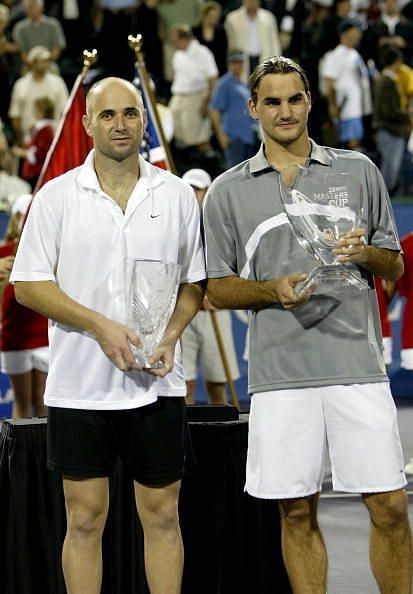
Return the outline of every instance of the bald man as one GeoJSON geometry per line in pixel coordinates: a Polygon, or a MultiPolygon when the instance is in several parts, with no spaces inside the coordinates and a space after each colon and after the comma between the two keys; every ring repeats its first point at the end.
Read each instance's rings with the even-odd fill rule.
{"type": "Polygon", "coordinates": [[[138,153],[146,123],[146,114],[140,97],[133,85],[119,78],[107,78],[95,84],[88,93],[84,128],[93,139],[94,148],[83,165],[46,184],[34,199],[15,261],[12,277],[18,301],[52,319],[50,368],[44,401],[49,407],[48,436],[48,467],[62,475],[67,514],[67,533],[63,548],[63,568],[68,594],[98,594],[101,588],[102,572],[101,538],[108,511],[108,477],[119,454],[134,478],[137,509],[143,526],[147,580],[152,594],[178,594],[181,590],[183,550],[178,518],[178,496],[189,442],[184,398],[185,392],[178,338],[199,308],[203,297],[204,262],[199,230],[199,209],[192,190],[178,178],[145,162],[138,153]],[[160,344],[151,357],[151,363],[162,362],[163,368],[142,370],[134,358],[131,345],[140,346],[139,337],[126,324],[125,298],[128,288],[123,272],[125,260],[139,258],[171,261],[181,265],[180,285],[176,306],[160,344]]]}

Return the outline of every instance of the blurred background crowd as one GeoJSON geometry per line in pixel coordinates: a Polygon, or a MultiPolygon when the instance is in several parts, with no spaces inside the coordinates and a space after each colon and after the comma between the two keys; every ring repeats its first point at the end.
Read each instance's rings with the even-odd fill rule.
{"type": "Polygon", "coordinates": [[[272,55],[286,55],[299,62],[308,74],[312,90],[313,106],[310,123],[311,136],[319,143],[359,150],[368,154],[382,171],[391,195],[408,196],[413,190],[413,170],[409,139],[411,131],[413,86],[413,0],[182,0],[3,0],[0,4],[0,113],[2,131],[0,165],[1,173],[21,178],[33,189],[49,145],[75,79],[82,67],[82,50],[96,48],[100,59],[89,74],[88,82],[113,74],[133,81],[135,55],[128,46],[127,35],[141,33],[146,64],[154,86],[166,135],[170,143],[179,174],[192,167],[204,167],[212,176],[254,154],[261,135],[246,111],[248,75],[257,63],[272,55]]]}

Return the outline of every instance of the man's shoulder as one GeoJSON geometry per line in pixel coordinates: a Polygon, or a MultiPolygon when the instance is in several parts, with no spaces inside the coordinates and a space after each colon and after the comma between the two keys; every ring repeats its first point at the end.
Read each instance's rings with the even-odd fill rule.
{"type": "Polygon", "coordinates": [[[46,182],[36,194],[36,196],[57,196],[62,197],[62,192],[70,191],[76,189],[76,184],[77,178],[84,165],[80,165],[46,182]]]}
{"type": "Polygon", "coordinates": [[[219,175],[212,183],[210,187],[210,193],[214,195],[229,195],[230,190],[242,183],[251,177],[249,166],[249,159],[238,164],[219,175]]]}

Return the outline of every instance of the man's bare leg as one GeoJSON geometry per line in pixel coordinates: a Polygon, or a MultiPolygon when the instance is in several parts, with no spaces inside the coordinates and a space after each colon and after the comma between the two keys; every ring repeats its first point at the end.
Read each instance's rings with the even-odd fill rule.
{"type": "Polygon", "coordinates": [[[227,400],[225,392],[226,383],[221,383],[206,381],[206,386],[208,397],[209,403],[218,405],[227,404],[227,400]]]}
{"type": "Polygon", "coordinates": [[[370,560],[373,573],[377,581],[382,594],[412,594],[412,551],[411,534],[408,516],[407,494],[403,488],[399,490],[385,493],[366,494],[362,497],[369,511],[371,522],[370,545],[370,560]]]}
{"type": "Polygon", "coordinates": [[[283,558],[294,594],[325,594],[327,578],[327,555],[324,541],[317,521],[317,510],[319,495],[318,493],[308,497],[279,501],[281,516],[283,558]]]}
{"type": "Polygon", "coordinates": [[[196,384],[196,380],[188,380],[187,382],[186,380],[187,393],[185,398],[186,404],[194,404],[195,390],[196,384]]]}
{"type": "Polygon", "coordinates": [[[180,488],[180,480],[171,484],[160,487],[149,487],[135,482],[135,494],[137,508],[144,532],[144,547],[146,576],[151,594],[180,594],[182,578],[184,556],[183,547],[178,515],[178,500],[180,488]]]}
{"type": "Polygon", "coordinates": [[[103,531],[107,516],[109,499],[108,494],[108,478],[81,479],[68,477],[64,477],[63,483],[66,507],[67,523],[67,532],[63,547],[63,571],[67,590],[67,594],[100,594],[102,581],[102,549],[101,544],[103,531]]]}

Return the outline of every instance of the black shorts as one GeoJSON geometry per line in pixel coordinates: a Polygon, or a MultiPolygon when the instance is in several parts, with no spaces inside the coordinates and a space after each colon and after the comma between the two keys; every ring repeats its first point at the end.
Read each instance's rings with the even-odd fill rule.
{"type": "Polygon", "coordinates": [[[136,409],[120,410],[85,410],[49,407],[47,430],[47,460],[48,468],[67,476],[92,478],[109,476],[112,472],[118,456],[122,459],[134,480],[147,485],[157,485],[168,484],[182,478],[186,466],[192,462],[192,450],[190,440],[185,401],[180,397],[161,397],[154,403],[136,409]]]}

